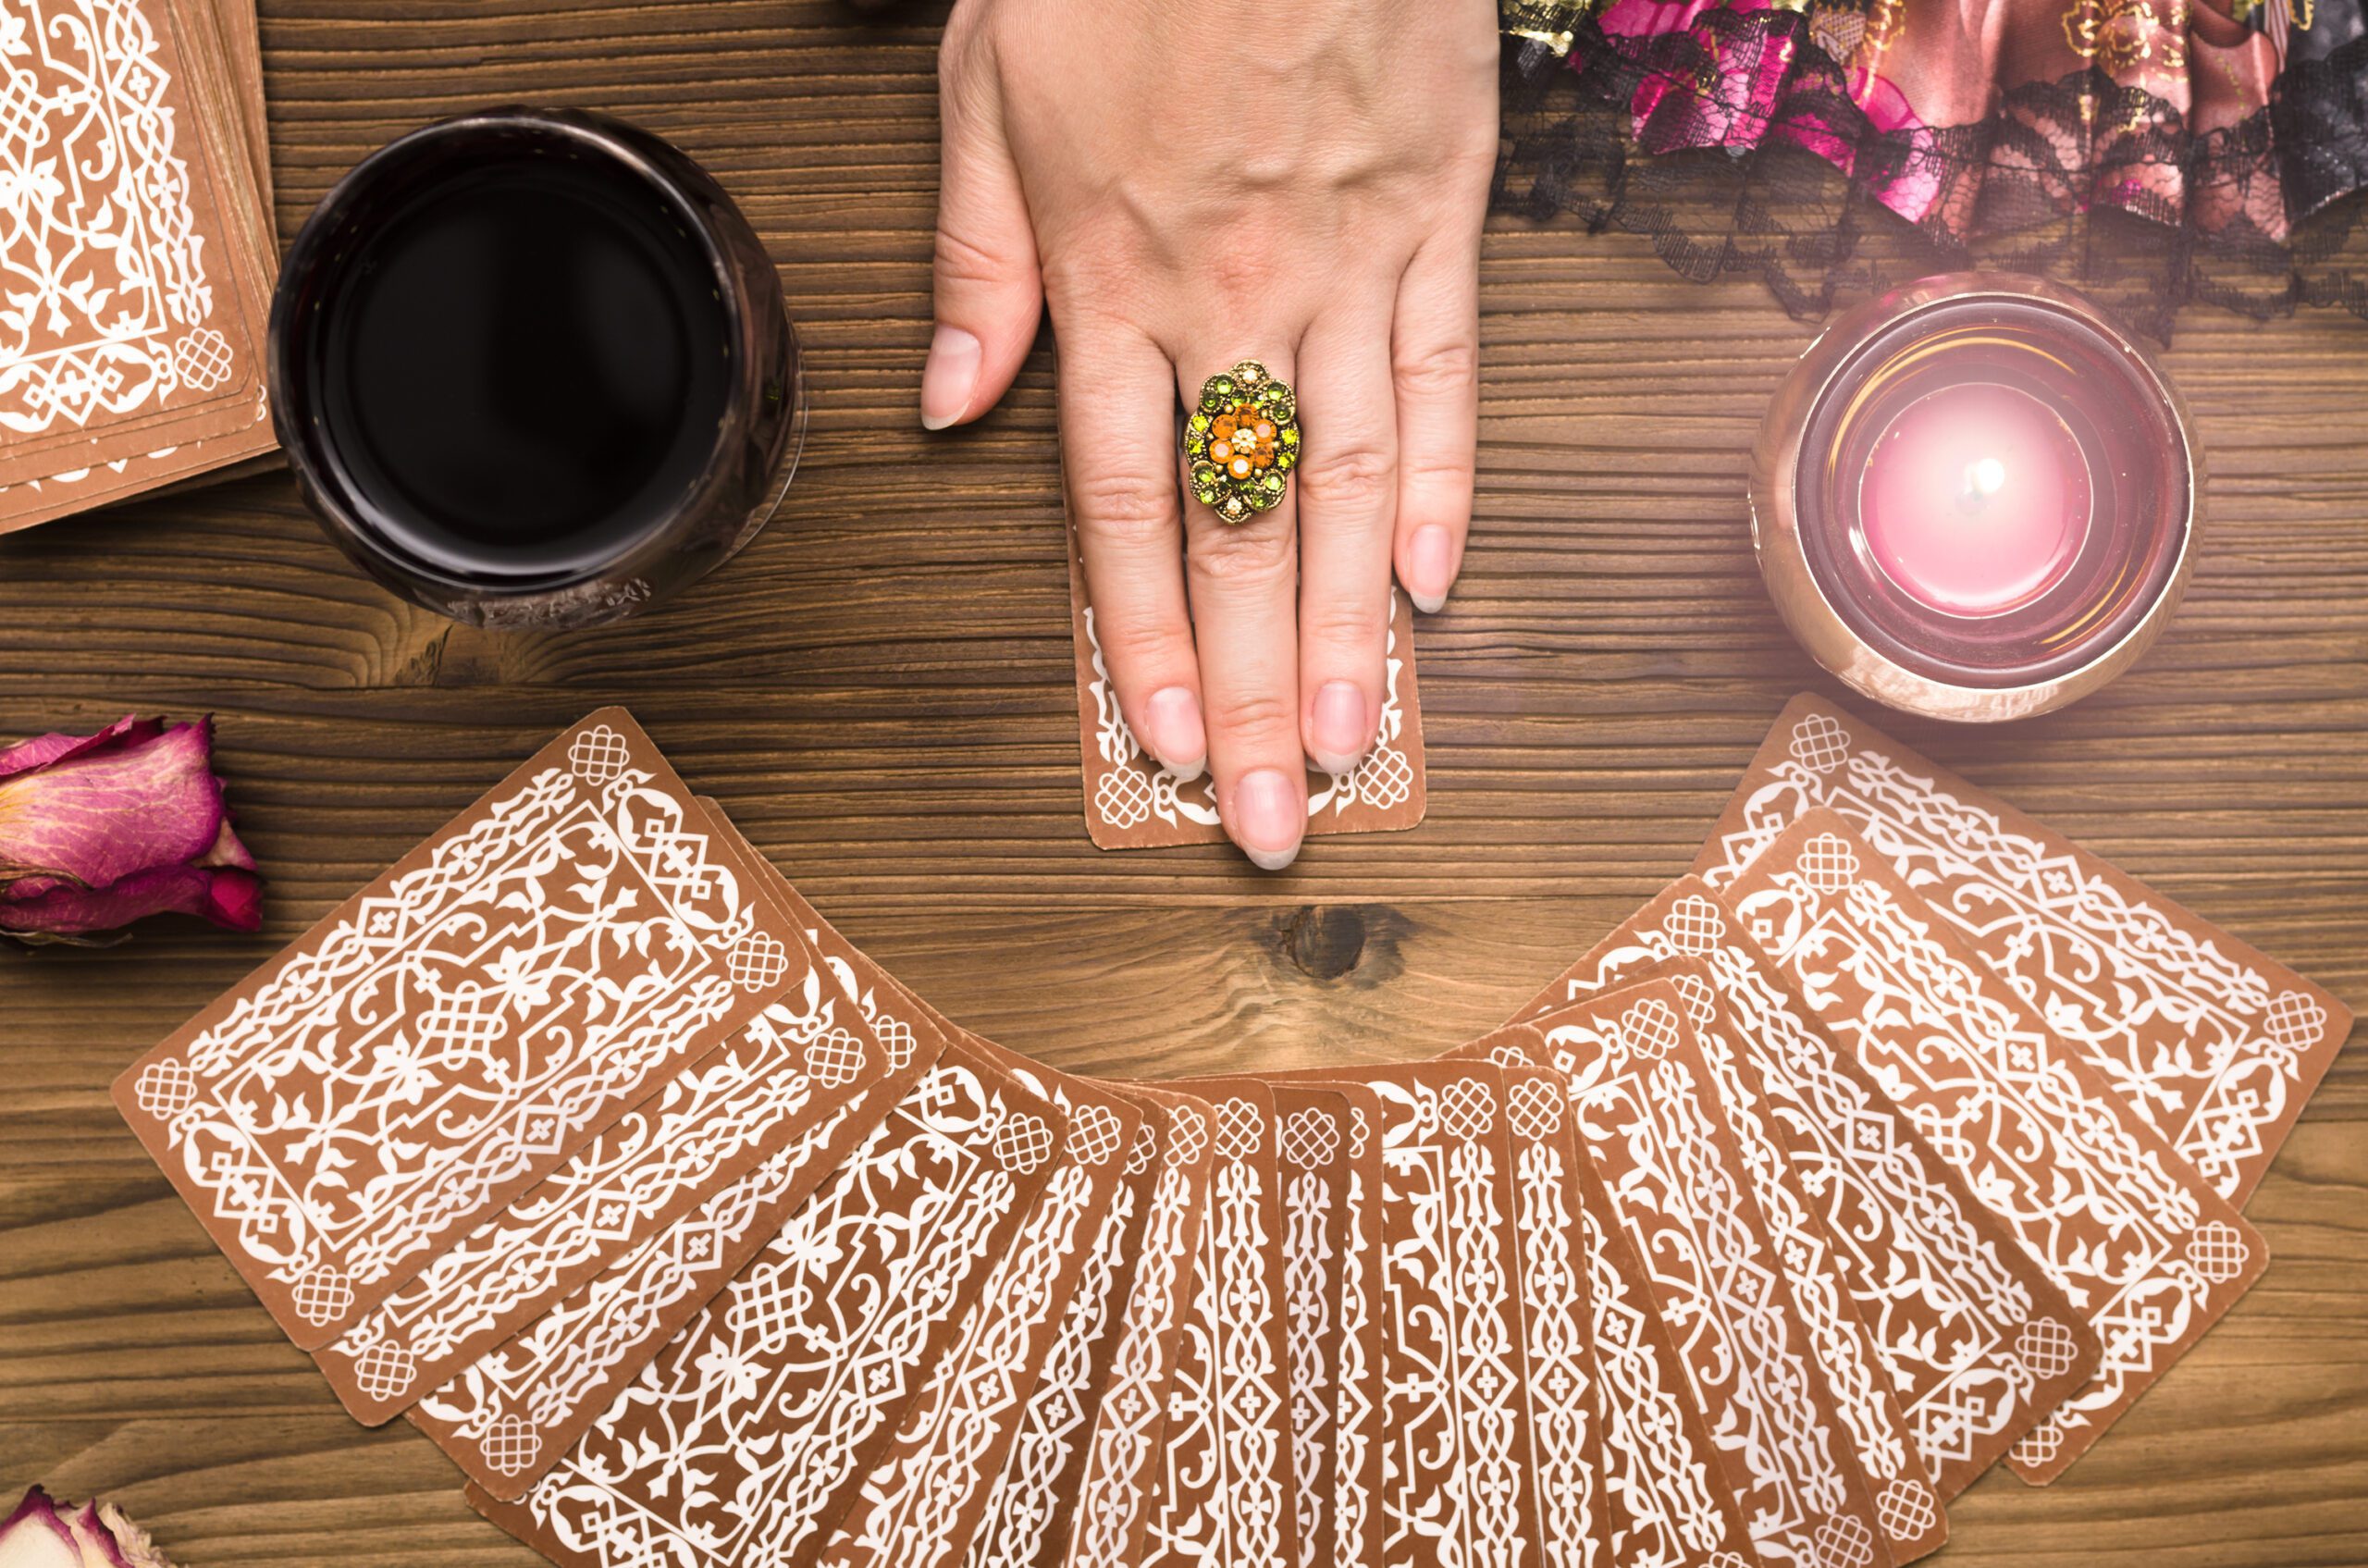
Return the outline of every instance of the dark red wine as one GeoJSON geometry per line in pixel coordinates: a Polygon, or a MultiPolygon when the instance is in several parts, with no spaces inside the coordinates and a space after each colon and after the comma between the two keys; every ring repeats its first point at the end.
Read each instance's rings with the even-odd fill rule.
{"type": "Polygon", "coordinates": [[[325,197],[290,247],[272,308],[272,391],[276,424],[304,495],[334,541],[382,583],[414,601],[475,624],[549,627],[610,621],[663,599],[732,555],[774,512],[796,467],[804,414],[799,358],[770,257],[730,197],[676,148],[622,121],[581,111],[502,107],[424,127],[370,155],[325,197]]]}
{"type": "Polygon", "coordinates": [[[731,327],[705,250],[645,185],[598,163],[524,154],[472,168],[414,196],[364,240],[341,289],[323,302],[317,399],[328,439],[392,543],[460,574],[572,572],[597,563],[672,512],[697,481],[712,454],[733,377],[731,327]]]}

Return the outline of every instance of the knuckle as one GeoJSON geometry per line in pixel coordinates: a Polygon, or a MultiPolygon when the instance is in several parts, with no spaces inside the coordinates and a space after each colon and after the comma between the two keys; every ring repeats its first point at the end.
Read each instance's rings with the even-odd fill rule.
{"type": "Polygon", "coordinates": [[[1125,468],[1071,476],[1070,490],[1081,525],[1113,543],[1127,547],[1171,543],[1178,520],[1178,498],[1172,483],[1149,478],[1125,468]]]}
{"type": "Polygon", "coordinates": [[[1355,600],[1323,601],[1307,606],[1301,616],[1302,637],[1309,645],[1377,660],[1387,639],[1388,622],[1387,599],[1369,604],[1355,600]]]}
{"type": "Polygon", "coordinates": [[[934,258],[934,278],[940,288],[949,284],[995,284],[1004,282],[1025,268],[1015,245],[984,241],[942,223],[937,232],[934,258]]]}
{"type": "Polygon", "coordinates": [[[1399,353],[1392,366],[1395,379],[1405,393],[1424,400],[1469,395],[1477,383],[1478,355],[1476,342],[1461,335],[1399,353]]]}
{"type": "Polygon", "coordinates": [[[1098,638],[1111,665],[1115,678],[1150,689],[1153,685],[1167,684],[1161,678],[1180,661],[1189,670],[1190,644],[1183,626],[1148,616],[1104,623],[1096,627],[1098,638]],[[1123,670],[1128,673],[1122,678],[1116,673],[1123,670]]]}
{"type": "Polygon", "coordinates": [[[1361,509],[1376,505],[1395,488],[1396,455],[1376,443],[1357,443],[1312,453],[1299,469],[1303,505],[1325,509],[1361,509]]]}
{"type": "Polygon", "coordinates": [[[1239,584],[1262,584],[1295,567],[1297,553],[1296,540],[1289,530],[1252,523],[1241,527],[1218,526],[1206,531],[1191,542],[1187,557],[1192,572],[1205,583],[1219,586],[1239,584]]]}
{"type": "Polygon", "coordinates": [[[1295,757],[1297,749],[1297,712],[1295,700],[1279,692],[1258,691],[1236,694],[1214,705],[1212,725],[1216,734],[1239,747],[1255,747],[1262,742],[1288,747],[1295,757]]]}

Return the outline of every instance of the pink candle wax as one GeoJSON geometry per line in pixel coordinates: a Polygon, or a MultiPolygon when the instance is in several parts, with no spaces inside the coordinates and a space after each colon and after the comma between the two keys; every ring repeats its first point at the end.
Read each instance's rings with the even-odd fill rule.
{"type": "Polygon", "coordinates": [[[2079,442],[2055,410],[2019,389],[1986,382],[1969,382],[1931,391],[1902,409],[1871,447],[1861,476],[1857,508],[1868,548],[1880,570],[1902,591],[1936,611],[1964,617],[1992,616],[2027,605],[2061,581],[2080,553],[2092,514],[2091,481],[2079,442]]]}

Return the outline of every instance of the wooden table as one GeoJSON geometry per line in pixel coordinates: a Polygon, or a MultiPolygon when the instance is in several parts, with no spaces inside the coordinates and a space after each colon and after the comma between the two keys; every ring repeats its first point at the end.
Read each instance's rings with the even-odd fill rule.
{"type": "MultiPolygon", "coordinates": [[[[360,1428],[252,1300],[111,1111],[105,1088],[118,1068],[585,710],[621,700],[846,932],[965,1023],[1067,1068],[1164,1074],[1430,1053],[1489,1027],[1662,883],[1681,871],[1783,698],[1820,680],[1772,616],[1750,562],[1741,495],[1745,447],[1766,397],[1808,334],[1755,289],[1679,282],[1638,241],[1503,227],[1488,240],[1480,525],[1459,594],[1420,630],[1431,820],[1415,833],[1316,842],[1287,876],[1261,876],[1221,848],[1105,857],[1083,834],[1047,358],[1040,350],[1005,409],[966,433],[924,438],[915,417],[936,176],[932,12],[873,21],[823,0],[582,6],[529,0],[268,0],[265,39],[283,237],[338,173],[375,144],[437,114],[518,99],[607,107],[674,138],[733,189],[772,249],[810,355],[813,437],[786,511],[730,569],[641,623],[593,635],[489,637],[407,609],[347,570],[278,475],[0,540],[0,735],[97,725],[123,712],[216,713],[239,823],[270,873],[269,931],[253,939],[161,926],[119,951],[0,959],[0,1484],[114,1493],[187,1564],[477,1565],[535,1562],[463,1506],[453,1468],[407,1425],[360,1428]]],[[[2197,310],[2167,361],[2195,406],[2211,464],[2210,536],[2185,612],[2139,670],[2072,711],[1996,734],[1897,725],[1907,738],[2368,1008],[2368,326],[2326,315],[2266,327],[2197,310]]],[[[1955,1506],[1949,1563],[2300,1568],[2368,1563],[2368,1055],[2339,1062],[2251,1207],[2277,1261],[2232,1316],[2060,1484],[2040,1492],[1995,1473],[1955,1506]]]]}

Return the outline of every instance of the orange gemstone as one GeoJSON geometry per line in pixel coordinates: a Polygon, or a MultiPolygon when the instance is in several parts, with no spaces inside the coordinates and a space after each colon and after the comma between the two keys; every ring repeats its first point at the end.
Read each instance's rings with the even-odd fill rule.
{"type": "Polygon", "coordinates": [[[1233,448],[1226,441],[1221,439],[1213,443],[1210,449],[1210,459],[1222,465],[1233,456],[1233,448]]]}
{"type": "Polygon", "coordinates": [[[1276,426],[1271,423],[1261,419],[1254,426],[1255,434],[1261,442],[1271,441],[1276,434],[1276,426]]]}
{"type": "Polygon", "coordinates": [[[1236,478],[1246,477],[1252,473],[1252,460],[1247,457],[1235,457],[1228,465],[1228,470],[1236,478]]]}
{"type": "Polygon", "coordinates": [[[1237,423],[1229,417],[1220,417],[1215,423],[1212,429],[1212,434],[1215,438],[1221,441],[1229,441],[1237,432],[1237,423]]]}
{"type": "Polygon", "coordinates": [[[1262,451],[1253,454],[1251,460],[1254,467],[1262,469],[1271,466],[1274,460],[1270,453],[1262,451]]]}

